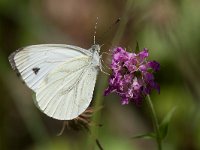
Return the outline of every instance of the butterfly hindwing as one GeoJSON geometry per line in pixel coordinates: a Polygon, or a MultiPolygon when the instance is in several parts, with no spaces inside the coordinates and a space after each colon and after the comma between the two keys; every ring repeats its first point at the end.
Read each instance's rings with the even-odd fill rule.
{"type": "Polygon", "coordinates": [[[90,58],[85,56],[73,59],[57,68],[47,76],[42,82],[40,87],[36,91],[36,97],[37,103],[40,109],[46,114],[51,117],[61,120],[69,120],[74,118],[81,114],[89,105],[91,100],[92,100],[92,96],[96,80],[97,72],[94,68],[90,66],[90,58]]]}

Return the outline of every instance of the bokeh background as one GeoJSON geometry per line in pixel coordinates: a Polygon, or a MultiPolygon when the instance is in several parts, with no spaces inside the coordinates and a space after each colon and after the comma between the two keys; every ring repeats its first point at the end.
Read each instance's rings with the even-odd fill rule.
{"type": "MultiPolygon", "coordinates": [[[[76,45],[85,48],[89,48],[93,43],[94,25],[95,27],[96,17],[99,17],[97,32],[97,42],[104,45],[101,50],[106,52],[114,46],[120,46],[125,47],[129,50],[134,50],[137,40],[142,48],[147,47],[150,51],[150,58],[159,61],[161,65],[161,70],[156,76],[161,88],[161,92],[159,96],[155,91],[152,95],[152,99],[155,106],[159,121],[175,106],[176,110],[171,120],[169,128],[169,133],[163,144],[164,150],[200,150],[200,71],[199,67],[200,63],[200,0],[194,0],[123,0],[45,0],[41,1],[37,0],[0,0],[0,150],[80,150],[89,149],[86,144],[92,140],[87,131],[77,131],[66,129],[61,136],[56,136],[62,128],[62,122],[48,117],[43,114],[36,108],[32,99],[32,92],[19,79],[11,68],[7,59],[10,53],[23,46],[44,43],[62,43],[76,45]],[[116,25],[111,25],[120,17],[122,21],[116,25]]],[[[141,106],[135,106],[132,102],[128,105],[122,106],[118,97],[114,94],[107,97],[103,97],[103,91],[107,85],[107,76],[100,73],[95,89],[93,101],[98,101],[103,107],[99,113],[99,122],[101,127],[95,126],[98,131],[98,139],[102,147],[106,150],[152,150],[156,149],[156,144],[154,140],[142,139],[134,140],[130,138],[135,135],[148,132],[153,130],[150,115],[145,104],[145,100],[141,106]]],[[[110,56],[104,56],[105,63],[109,64],[110,60],[110,56]]],[[[94,149],[99,149],[95,144],[94,149]]]]}

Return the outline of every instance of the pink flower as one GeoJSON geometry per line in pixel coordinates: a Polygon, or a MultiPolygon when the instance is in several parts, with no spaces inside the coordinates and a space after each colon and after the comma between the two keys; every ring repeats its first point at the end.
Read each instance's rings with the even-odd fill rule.
{"type": "Polygon", "coordinates": [[[122,105],[127,104],[131,101],[135,102],[136,104],[141,103],[142,99],[154,89],[155,89],[159,92],[160,92],[160,88],[158,84],[155,82],[153,73],[159,71],[160,67],[159,63],[155,61],[147,61],[147,59],[149,55],[148,51],[146,48],[142,51],[137,54],[136,53],[132,53],[125,51],[122,47],[118,47],[114,49],[112,59],[111,68],[113,72],[109,80],[109,87],[106,89],[104,94],[107,95],[111,93],[115,92],[121,97],[121,101],[122,105]]]}

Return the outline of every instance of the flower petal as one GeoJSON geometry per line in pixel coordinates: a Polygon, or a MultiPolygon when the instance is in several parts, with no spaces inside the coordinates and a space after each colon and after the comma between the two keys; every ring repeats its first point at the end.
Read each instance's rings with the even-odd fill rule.
{"type": "Polygon", "coordinates": [[[147,48],[143,48],[145,49],[138,54],[138,55],[140,59],[140,62],[144,60],[144,59],[148,57],[149,53],[148,55],[148,49],[147,48]]]}
{"type": "Polygon", "coordinates": [[[121,100],[121,104],[124,105],[129,104],[129,99],[127,98],[122,98],[121,100]]]}
{"type": "Polygon", "coordinates": [[[126,51],[122,48],[118,47],[114,49],[112,59],[111,68],[113,72],[113,73],[109,80],[109,85],[107,89],[105,90],[104,95],[107,95],[113,92],[115,92],[121,97],[121,101],[122,105],[129,104],[130,100],[136,104],[140,104],[143,98],[148,94],[154,89],[155,89],[159,92],[160,92],[160,88],[158,84],[154,81],[154,77],[153,72],[155,72],[159,70],[160,68],[160,64],[155,61],[149,61],[146,59],[148,56],[148,50],[146,49],[137,54],[133,53],[130,53],[126,51]],[[154,69],[152,73],[151,69],[154,69]]]}
{"type": "Polygon", "coordinates": [[[157,72],[158,71],[160,70],[160,64],[158,62],[154,61],[149,61],[148,64],[149,67],[153,69],[153,70],[157,72]]]}

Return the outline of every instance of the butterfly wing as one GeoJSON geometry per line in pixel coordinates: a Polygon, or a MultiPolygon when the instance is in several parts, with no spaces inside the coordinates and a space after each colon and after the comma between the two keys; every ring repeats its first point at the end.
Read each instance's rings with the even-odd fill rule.
{"type": "Polygon", "coordinates": [[[35,45],[26,47],[21,50],[10,55],[9,59],[12,66],[18,72],[29,88],[31,88],[36,94],[36,104],[40,109],[43,112],[49,116],[61,120],[68,120],[72,119],[76,117],[84,111],[89,105],[91,101],[97,74],[98,70],[91,66],[91,52],[81,48],[73,46],[57,44],[46,44],[44,45],[35,45]]]}
{"type": "Polygon", "coordinates": [[[36,94],[36,98],[38,106],[44,113],[51,117],[61,120],[69,120],[75,118],[83,112],[89,105],[92,99],[92,97],[96,80],[97,73],[98,73],[96,69],[87,64],[91,61],[88,57],[79,57],[72,60],[62,65],[46,76],[46,77],[42,82],[40,88],[37,89],[36,94]]]}
{"type": "Polygon", "coordinates": [[[13,53],[9,56],[9,60],[13,69],[17,71],[17,73],[23,80],[27,85],[30,88],[34,91],[36,91],[42,80],[48,73],[61,64],[75,57],[89,55],[89,51],[86,50],[78,47],[68,45],[60,44],[44,44],[40,45],[34,45],[22,48],[22,49],[17,51],[13,53]]]}

